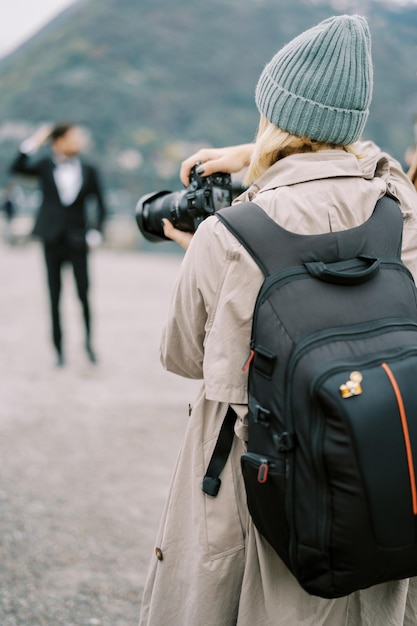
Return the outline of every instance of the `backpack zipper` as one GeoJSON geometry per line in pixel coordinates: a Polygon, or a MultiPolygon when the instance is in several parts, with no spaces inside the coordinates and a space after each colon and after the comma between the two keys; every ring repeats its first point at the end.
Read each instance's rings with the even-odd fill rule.
{"type": "Polygon", "coordinates": [[[301,340],[294,350],[289,360],[286,377],[285,390],[285,414],[287,418],[286,426],[286,430],[292,431],[293,424],[292,419],[290,402],[291,384],[294,371],[299,361],[306,353],[319,346],[328,342],[329,338],[334,341],[346,340],[347,337],[359,337],[365,333],[370,337],[380,333],[393,332],[401,330],[412,330],[417,331],[417,323],[410,320],[405,320],[401,321],[396,318],[387,318],[382,320],[376,320],[359,324],[353,326],[339,327],[335,327],[316,332],[301,340]]]}

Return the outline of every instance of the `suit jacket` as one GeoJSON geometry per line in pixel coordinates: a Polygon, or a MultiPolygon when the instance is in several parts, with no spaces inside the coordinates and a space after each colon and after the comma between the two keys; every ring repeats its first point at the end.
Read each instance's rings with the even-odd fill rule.
{"type": "Polygon", "coordinates": [[[51,242],[57,240],[66,234],[75,241],[85,241],[86,223],[86,202],[89,197],[95,197],[97,202],[97,212],[96,223],[88,226],[101,230],[106,212],[104,201],[98,178],[97,170],[91,165],[81,161],[82,171],[82,184],[79,192],[73,203],[68,206],[62,204],[53,175],[55,164],[51,157],[46,157],[36,160],[31,159],[27,154],[20,152],[11,166],[11,172],[31,176],[38,178],[43,197],[34,225],[33,234],[46,242],[51,242]]]}

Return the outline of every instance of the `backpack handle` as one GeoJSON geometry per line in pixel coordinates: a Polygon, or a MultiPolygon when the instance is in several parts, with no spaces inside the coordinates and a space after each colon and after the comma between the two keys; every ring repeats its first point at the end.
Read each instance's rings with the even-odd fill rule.
{"type": "Polygon", "coordinates": [[[312,276],[326,282],[343,285],[355,285],[363,283],[373,278],[379,270],[380,264],[380,259],[364,255],[356,258],[345,261],[328,264],[321,261],[305,263],[305,267],[312,276]]]}

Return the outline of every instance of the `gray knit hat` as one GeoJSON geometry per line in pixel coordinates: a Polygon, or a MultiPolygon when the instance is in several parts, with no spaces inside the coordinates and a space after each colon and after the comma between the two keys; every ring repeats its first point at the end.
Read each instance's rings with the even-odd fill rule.
{"type": "Polygon", "coordinates": [[[298,136],[306,136],[314,140],[344,145],[355,142],[360,136],[368,116],[372,93],[373,75],[370,32],[365,18],[357,15],[343,15],[329,18],[299,35],[280,50],[264,68],[256,88],[256,103],[259,110],[268,120],[285,131],[298,136]]]}

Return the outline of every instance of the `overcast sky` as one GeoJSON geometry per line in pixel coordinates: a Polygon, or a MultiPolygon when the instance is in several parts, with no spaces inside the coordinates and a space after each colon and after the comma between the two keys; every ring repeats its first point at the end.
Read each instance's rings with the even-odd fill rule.
{"type": "Polygon", "coordinates": [[[65,8],[76,1],[74,0],[0,0],[0,57],[5,55],[17,47],[65,8]]]}

